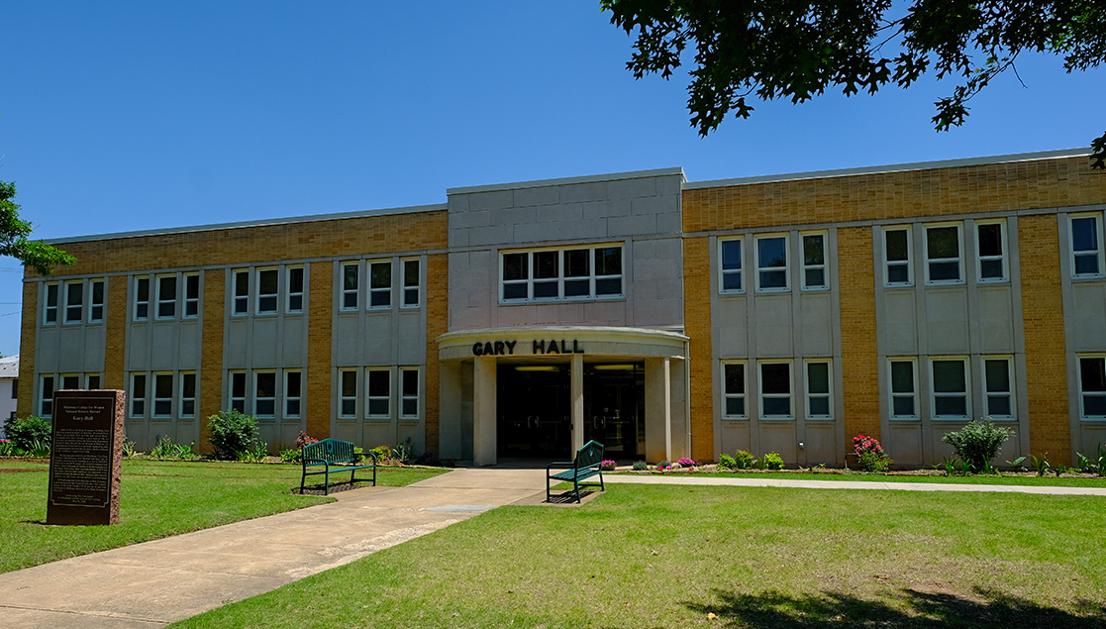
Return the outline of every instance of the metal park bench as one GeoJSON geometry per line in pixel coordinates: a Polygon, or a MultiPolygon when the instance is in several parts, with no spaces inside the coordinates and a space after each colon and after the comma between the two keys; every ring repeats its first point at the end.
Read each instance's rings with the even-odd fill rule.
{"type": "Polygon", "coordinates": [[[349,482],[351,486],[355,481],[355,471],[361,469],[372,469],[372,484],[376,487],[376,471],[377,465],[376,456],[370,452],[372,464],[361,464],[359,455],[355,454],[354,443],[331,438],[327,438],[316,442],[304,445],[302,449],[301,495],[304,491],[306,477],[310,475],[324,475],[324,495],[328,495],[329,487],[329,474],[347,472],[351,474],[349,482]],[[322,470],[308,471],[308,468],[322,467],[322,470]]]}
{"type": "Polygon", "coordinates": [[[593,440],[585,444],[577,450],[573,462],[558,462],[550,463],[547,467],[547,502],[551,502],[551,480],[573,482],[573,495],[577,503],[581,502],[580,490],[581,482],[598,474],[600,490],[605,491],[602,475],[601,464],[604,454],[604,445],[593,440]],[[553,469],[561,469],[563,470],[553,474],[553,469]]]}

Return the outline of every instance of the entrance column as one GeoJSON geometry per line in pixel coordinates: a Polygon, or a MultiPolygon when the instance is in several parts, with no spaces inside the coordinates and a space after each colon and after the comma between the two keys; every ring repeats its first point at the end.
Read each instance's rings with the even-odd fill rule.
{"type": "Polygon", "coordinates": [[[645,408],[646,456],[653,461],[665,460],[672,461],[671,386],[671,367],[669,357],[663,358],[650,358],[645,360],[645,408]]]}
{"type": "Polygon", "coordinates": [[[572,443],[573,452],[569,454],[574,454],[576,450],[584,445],[584,394],[583,377],[584,373],[583,358],[582,354],[573,354],[571,359],[570,380],[572,443]]]}
{"type": "Polygon", "coordinates": [[[489,357],[476,357],[474,362],[473,405],[473,464],[479,466],[495,465],[497,461],[496,411],[497,383],[496,359],[489,357]]]}

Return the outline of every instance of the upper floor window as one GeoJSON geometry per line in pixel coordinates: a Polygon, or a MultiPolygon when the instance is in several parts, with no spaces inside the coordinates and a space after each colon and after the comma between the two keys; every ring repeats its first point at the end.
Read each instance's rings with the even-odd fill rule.
{"type": "Polygon", "coordinates": [[[1006,230],[1005,221],[976,222],[977,246],[977,263],[978,281],[983,282],[998,282],[1007,280],[1006,245],[1006,230]]]}
{"type": "Polygon", "coordinates": [[[912,280],[911,243],[909,227],[890,227],[883,230],[884,240],[883,246],[885,272],[884,277],[884,283],[888,286],[911,286],[912,280]]]}
{"type": "Polygon", "coordinates": [[[931,370],[931,397],[933,414],[934,418],[950,418],[957,419],[970,417],[970,409],[968,391],[967,359],[962,358],[939,358],[930,360],[931,370]]]}
{"type": "Polygon", "coordinates": [[[238,269],[233,272],[232,314],[238,316],[247,315],[249,311],[250,293],[250,274],[248,270],[242,269],[238,269]]]}
{"type": "Polygon", "coordinates": [[[103,280],[91,280],[89,290],[90,295],[89,302],[90,303],[88,321],[90,323],[101,323],[104,318],[104,311],[105,293],[104,295],[105,283],[103,280]]]}
{"type": "Polygon", "coordinates": [[[1015,406],[1013,392],[1013,361],[1008,357],[998,357],[986,356],[983,361],[984,391],[985,415],[995,419],[1013,419],[1015,415],[1015,406]]]}
{"type": "Polygon", "coordinates": [[[1102,275],[1103,263],[1103,253],[1101,233],[1101,213],[1073,215],[1070,220],[1072,260],[1072,272],[1074,277],[1098,277],[1102,275]]]}
{"type": "Polygon", "coordinates": [[[265,268],[256,270],[257,282],[257,295],[256,314],[271,314],[276,313],[278,308],[279,280],[278,270],[275,268],[265,268]]]}
{"type": "Polygon", "coordinates": [[[782,419],[789,419],[793,416],[791,400],[791,361],[766,361],[760,363],[760,413],[762,418],[769,419],[773,418],[782,419]]]}
{"type": "Polygon", "coordinates": [[[742,239],[724,240],[720,242],[720,268],[721,272],[720,289],[722,293],[739,293],[744,291],[743,278],[742,239]]]}
{"type": "Polygon", "coordinates": [[[826,268],[825,241],[827,236],[823,233],[807,233],[801,235],[803,265],[802,288],[806,290],[813,290],[824,289],[828,287],[826,268]]]}
{"type": "Polygon", "coordinates": [[[359,284],[359,274],[360,264],[357,262],[346,262],[341,264],[341,302],[340,309],[346,311],[358,309],[359,284]]]}
{"type": "Polygon", "coordinates": [[[177,276],[175,274],[169,275],[157,276],[157,319],[173,319],[176,315],[177,285],[177,276]]]}
{"type": "Polygon", "coordinates": [[[934,225],[925,227],[926,239],[926,270],[927,282],[932,284],[947,283],[958,283],[962,281],[961,265],[960,224],[954,225],[934,225]]]}
{"type": "Polygon", "coordinates": [[[917,419],[917,399],[916,360],[912,358],[893,358],[888,360],[890,381],[890,418],[895,419],[917,419]]]}
{"type": "Polygon", "coordinates": [[[150,303],[150,281],[148,277],[135,278],[135,293],[133,317],[134,321],[143,321],[148,320],[150,303]]]}
{"type": "Polygon", "coordinates": [[[830,360],[810,360],[805,363],[806,392],[807,396],[806,413],[808,418],[817,419],[829,419],[833,418],[832,389],[832,372],[830,360]]]}
{"type": "Polygon", "coordinates": [[[406,308],[418,307],[420,303],[420,287],[421,279],[419,259],[407,259],[402,261],[403,274],[402,299],[402,306],[406,308]]]}
{"type": "Polygon", "coordinates": [[[369,263],[370,284],[369,289],[369,309],[385,309],[391,307],[392,275],[392,265],[391,260],[369,263]]]}
{"type": "Polygon", "coordinates": [[[45,293],[43,319],[44,323],[51,324],[56,323],[58,319],[59,284],[55,283],[50,283],[45,285],[45,293]]]}
{"type": "Polygon", "coordinates": [[[501,258],[501,298],[503,302],[616,297],[622,295],[622,246],[600,246],[502,253],[501,258]]]}
{"type": "Polygon", "coordinates": [[[81,323],[84,317],[84,281],[72,281],[65,284],[65,314],[64,323],[68,324],[81,323]]]}
{"type": "Polygon", "coordinates": [[[1079,361],[1079,374],[1080,414],[1083,419],[1100,420],[1106,419],[1106,356],[1080,356],[1079,361]]]}
{"type": "Polygon", "coordinates": [[[198,273],[188,273],[184,275],[185,285],[185,293],[183,317],[187,319],[198,318],[198,313],[200,293],[200,278],[198,273]]]}
{"type": "Polygon", "coordinates": [[[724,362],[722,366],[723,394],[723,408],[722,417],[730,419],[742,419],[747,417],[746,404],[746,383],[745,362],[724,362]]]}
{"type": "Polygon", "coordinates": [[[789,289],[788,274],[788,238],[782,234],[772,236],[756,236],[757,289],[761,291],[785,291],[789,289]]]}
{"type": "Polygon", "coordinates": [[[304,296],[305,284],[304,267],[300,266],[296,266],[287,268],[287,288],[286,311],[289,313],[302,313],[304,309],[304,296]]]}

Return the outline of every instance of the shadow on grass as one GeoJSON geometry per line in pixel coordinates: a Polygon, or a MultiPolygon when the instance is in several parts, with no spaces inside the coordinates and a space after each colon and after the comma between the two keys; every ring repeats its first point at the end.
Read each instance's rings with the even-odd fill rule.
{"type": "Polygon", "coordinates": [[[910,589],[900,591],[904,608],[893,607],[882,601],[861,598],[838,592],[826,592],[816,595],[796,595],[774,592],[755,594],[735,594],[714,589],[716,604],[684,603],[689,610],[703,614],[715,613],[723,623],[735,626],[768,627],[798,629],[832,626],[867,627],[991,627],[1007,629],[1011,627],[1094,628],[1106,627],[1106,603],[1080,600],[1073,611],[1044,606],[1034,602],[992,591],[976,588],[974,597],[970,598],[946,592],[926,592],[910,589]]]}

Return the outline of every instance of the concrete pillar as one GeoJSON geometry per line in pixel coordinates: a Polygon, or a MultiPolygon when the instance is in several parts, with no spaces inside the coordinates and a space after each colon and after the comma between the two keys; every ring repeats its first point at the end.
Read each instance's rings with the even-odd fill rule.
{"type": "Polygon", "coordinates": [[[645,360],[645,408],[646,458],[654,462],[664,459],[671,461],[673,456],[671,410],[671,373],[670,358],[650,358],[645,360]]]}
{"type": "Polygon", "coordinates": [[[473,407],[473,464],[479,466],[495,465],[497,461],[496,419],[497,415],[496,405],[497,383],[496,358],[478,357],[474,362],[473,407]]]}
{"type": "Polygon", "coordinates": [[[461,413],[462,403],[461,374],[461,363],[457,361],[441,362],[439,369],[439,442],[437,446],[440,459],[462,459],[461,413]]]}
{"type": "Polygon", "coordinates": [[[583,382],[584,370],[582,354],[573,354],[571,359],[570,380],[570,399],[572,434],[572,446],[573,450],[570,454],[574,454],[575,450],[583,446],[585,430],[584,425],[584,387],[583,382]]]}

